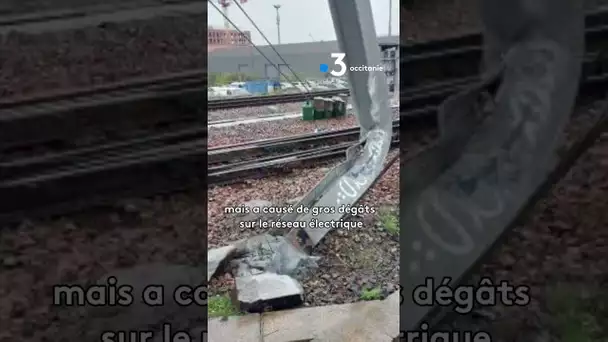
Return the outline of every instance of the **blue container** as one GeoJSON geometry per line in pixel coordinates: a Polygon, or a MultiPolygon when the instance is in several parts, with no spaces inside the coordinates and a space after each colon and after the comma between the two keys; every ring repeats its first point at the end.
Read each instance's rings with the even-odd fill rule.
{"type": "Polygon", "coordinates": [[[249,93],[254,94],[260,94],[267,93],[268,89],[266,81],[247,81],[245,84],[245,88],[249,93]]]}

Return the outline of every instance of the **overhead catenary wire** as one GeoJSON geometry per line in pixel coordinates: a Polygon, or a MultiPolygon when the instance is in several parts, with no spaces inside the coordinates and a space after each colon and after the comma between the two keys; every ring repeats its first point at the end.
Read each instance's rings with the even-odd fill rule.
{"type": "MultiPolygon", "coordinates": [[[[252,40],[240,29],[238,28],[234,22],[223,13],[215,3],[211,2],[209,2],[218,12],[227,21],[254,47],[260,54],[264,58],[278,71],[278,73],[286,79],[290,79],[264,54],[258,46],[254,44],[252,40]]],[[[307,91],[308,95],[312,95],[311,93],[307,91]]],[[[297,75],[294,75],[298,80],[297,75]]]]}
{"type": "Polygon", "coordinates": [[[237,0],[233,0],[234,4],[238,7],[252,24],[256,30],[257,30],[268,45],[276,54],[292,73],[298,82],[300,82],[305,88],[308,94],[311,95],[311,89],[310,85],[307,80],[306,83],[300,79],[296,73],[276,49],[266,36],[257,25],[254,21],[248,14],[246,11],[237,0]]]}

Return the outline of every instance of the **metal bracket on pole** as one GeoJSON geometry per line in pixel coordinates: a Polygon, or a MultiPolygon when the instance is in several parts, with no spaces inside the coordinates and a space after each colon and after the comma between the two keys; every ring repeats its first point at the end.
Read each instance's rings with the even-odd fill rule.
{"type": "MultiPolygon", "coordinates": [[[[328,207],[348,206],[355,204],[374,182],[381,172],[392,141],[392,113],[389,107],[388,88],[384,71],[356,71],[347,67],[347,74],[350,84],[350,92],[353,106],[361,128],[361,140],[347,151],[346,161],[334,169],[310,192],[295,206],[309,207],[315,206],[328,207]]],[[[369,67],[382,66],[381,55],[373,20],[371,5],[369,0],[328,0],[340,49],[346,54],[345,63],[349,66],[365,66],[369,67]]],[[[321,228],[301,229],[290,231],[287,237],[296,243],[296,237],[302,238],[304,244],[310,248],[314,247],[332,229],[321,228]]],[[[339,221],[345,213],[337,211],[332,214],[324,214],[316,216],[309,214],[287,214],[280,219],[287,221],[301,221],[310,222],[314,220],[321,222],[339,221]]]]}

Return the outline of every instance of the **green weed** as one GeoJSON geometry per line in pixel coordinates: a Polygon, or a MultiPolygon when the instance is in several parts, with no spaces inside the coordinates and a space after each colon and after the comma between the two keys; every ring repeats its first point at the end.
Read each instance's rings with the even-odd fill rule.
{"type": "Polygon", "coordinates": [[[240,314],[237,309],[233,306],[230,298],[226,295],[215,295],[217,296],[210,297],[208,301],[208,317],[225,317],[238,315],[240,314]]]}
{"type": "Polygon", "coordinates": [[[382,292],[380,288],[376,288],[372,289],[363,289],[360,295],[360,299],[363,300],[367,301],[376,300],[382,299],[382,292]]]}
{"type": "Polygon", "coordinates": [[[400,231],[399,222],[399,218],[390,210],[385,209],[379,211],[379,219],[382,226],[388,233],[394,236],[398,236],[400,231]]]}

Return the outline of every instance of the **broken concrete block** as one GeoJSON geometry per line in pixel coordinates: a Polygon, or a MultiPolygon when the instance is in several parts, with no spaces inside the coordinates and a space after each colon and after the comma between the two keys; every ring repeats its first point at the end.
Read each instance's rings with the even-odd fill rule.
{"type": "Polygon", "coordinates": [[[236,263],[236,271],[232,274],[238,277],[242,277],[255,275],[259,274],[264,273],[264,271],[260,269],[252,267],[244,263],[237,260],[236,263]]]}
{"type": "Polygon", "coordinates": [[[298,281],[286,275],[281,275],[273,273],[263,273],[251,276],[241,277],[235,278],[235,287],[232,295],[234,304],[242,311],[253,312],[260,312],[292,308],[301,305],[304,300],[304,290],[298,281]]]}
{"type": "Polygon", "coordinates": [[[212,278],[220,267],[224,265],[225,262],[229,261],[229,259],[233,257],[237,249],[233,244],[228,246],[222,247],[209,250],[207,257],[207,277],[208,281],[212,278]]]}
{"type": "Polygon", "coordinates": [[[271,273],[284,274],[299,279],[306,277],[311,270],[317,267],[317,262],[319,257],[310,256],[305,253],[294,246],[283,236],[274,236],[267,234],[262,234],[250,238],[242,242],[237,245],[237,253],[244,256],[238,259],[234,259],[233,263],[237,270],[236,276],[248,276],[256,273],[253,269],[271,273]],[[240,267],[240,263],[246,264],[246,268],[240,267]]]}

